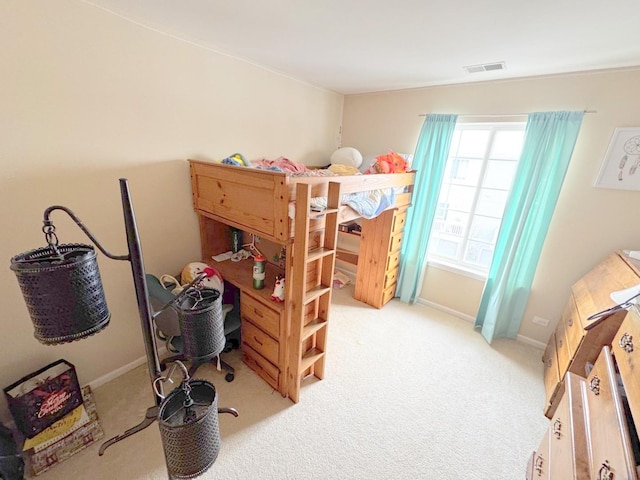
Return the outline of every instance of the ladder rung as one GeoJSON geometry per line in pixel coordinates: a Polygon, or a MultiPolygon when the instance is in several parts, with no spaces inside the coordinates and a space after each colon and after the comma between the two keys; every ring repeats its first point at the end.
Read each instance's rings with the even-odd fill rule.
{"type": "Polygon", "coordinates": [[[319,285],[310,290],[305,293],[304,301],[303,304],[306,305],[318,298],[326,294],[331,292],[331,287],[326,286],[322,285],[319,285]]]}
{"type": "Polygon", "coordinates": [[[323,319],[317,318],[311,322],[304,327],[302,332],[302,336],[301,340],[303,341],[307,339],[317,332],[321,329],[327,326],[327,321],[323,319]]]}
{"type": "Polygon", "coordinates": [[[335,250],[329,249],[322,247],[320,247],[309,252],[307,258],[307,262],[311,262],[332,254],[335,253],[335,250]]]}
{"type": "Polygon", "coordinates": [[[305,371],[326,354],[317,348],[314,348],[308,352],[304,354],[301,360],[301,366],[300,373],[303,373],[305,371]]]}
{"type": "Polygon", "coordinates": [[[322,217],[329,214],[335,214],[340,212],[340,209],[336,208],[328,208],[321,211],[315,211],[311,210],[309,213],[309,218],[315,218],[322,217]]]}

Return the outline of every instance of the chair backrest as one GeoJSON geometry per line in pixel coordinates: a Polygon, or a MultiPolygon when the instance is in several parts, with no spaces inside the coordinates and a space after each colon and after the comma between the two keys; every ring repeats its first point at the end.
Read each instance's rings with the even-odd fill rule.
{"type": "MultiPolygon", "coordinates": [[[[165,289],[158,278],[150,273],[145,275],[149,293],[149,299],[154,312],[158,312],[175,297],[170,291],[165,289]]],[[[167,337],[174,337],[180,335],[179,321],[177,312],[172,308],[167,308],[155,318],[155,322],[158,329],[167,337]]]]}

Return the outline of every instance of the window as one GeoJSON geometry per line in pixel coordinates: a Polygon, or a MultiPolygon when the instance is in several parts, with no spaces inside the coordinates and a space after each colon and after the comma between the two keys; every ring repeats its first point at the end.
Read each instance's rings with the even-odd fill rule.
{"type": "Polygon", "coordinates": [[[458,124],[453,136],[429,243],[428,257],[429,261],[485,276],[490,265],[506,201],[516,170],[524,138],[525,123],[458,124]]]}

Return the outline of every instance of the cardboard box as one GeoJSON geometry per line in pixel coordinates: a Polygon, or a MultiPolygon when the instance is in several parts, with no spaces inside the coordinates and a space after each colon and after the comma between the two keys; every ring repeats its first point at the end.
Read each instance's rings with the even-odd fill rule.
{"type": "Polygon", "coordinates": [[[32,438],[81,405],[83,401],[74,366],[62,359],[48,365],[8,386],[4,390],[11,413],[19,430],[28,438],[32,438]]]}
{"type": "Polygon", "coordinates": [[[89,386],[82,387],[83,404],[80,408],[86,413],[86,422],[81,411],[79,416],[75,411],[59,421],[43,432],[38,437],[42,439],[41,443],[34,444],[34,442],[24,444],[30,448],[24,450],[24,455],[35,476],[44,472],[104,437],[104,432],[100,424],[92,393],[89,386]],[[78,419],[72,419],[75,413],[78,419]]]}

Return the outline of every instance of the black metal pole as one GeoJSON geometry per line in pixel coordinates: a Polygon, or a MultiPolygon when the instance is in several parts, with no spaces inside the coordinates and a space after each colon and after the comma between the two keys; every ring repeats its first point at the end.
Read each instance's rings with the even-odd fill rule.
{"type": "MultiPolygon", "coordinates": [[[[153,323],[153,316],[150,307],[148,289],[145,277],[145,271],[138,231],[129,190],[127,179],[120,178],[120,184],[126,233],[134,284],[147,360],[148,369],[152,388],[161,371],[157,345],[155,341],[153,323]]],[[[156,405],[160,405],[162,398],[154,389],[156,405]]],[[[161,385],[159,385],[159,394],[163,394],[161,385]]]]}

